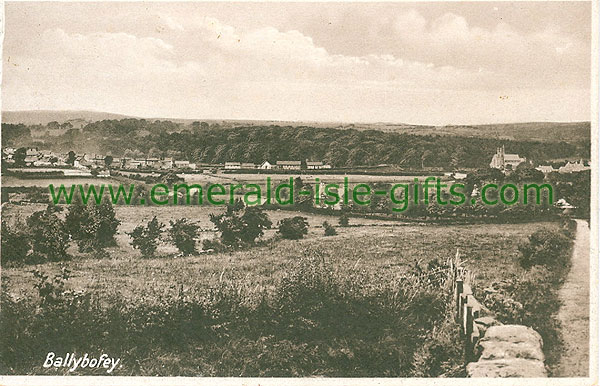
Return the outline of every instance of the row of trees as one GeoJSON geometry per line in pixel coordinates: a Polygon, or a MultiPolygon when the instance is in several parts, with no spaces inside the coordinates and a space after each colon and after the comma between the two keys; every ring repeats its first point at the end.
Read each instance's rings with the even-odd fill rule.
{"type": "MultiPolygon", "coordinates": [[[[77,202],[71,205],[64,216],[59,215],[63,208],[49,204],[45,210],[35,212],[28,217],[25,224],[18,223],[10,225],[5,221],[2,225],[2,263],[39,263],[71,259],[67,251],[70,241],[76,242],[80,253],[92,253],[99,257],[104,257],[107,253],[105,248],[116,245],[115,236],[120,223],[109,201],[96,205],[77,202]]],[[[204,240],[203,249],[208,250],[236,249],[254,245],[267,229],[271,229],[272,223],[266,213],[259,207],[246,207],[240,199],[220,214],[212,214],[210,219],[219,233],[219,238],[215,240],[204,240]]],[[[130,243],[133,248],[139,250],[144,257],[155,257],[159,243],[166,241],[173,243],[183,255],[197,255],[196,241],[200,228],[197,224],[186,219],[171,220],[164,236],[165,226],[155,215],[147,224],[136,226],[128,235],[131,239],[130,243]]],[[[283,238],[295,240],[303,238],[308,232],[308,223],[306,217],[296,216],[279,220],[277,233],[283,238]]],[[[336,235],[335,228],[326,222],[322,225],[326,236],[336,235]]],[[[342,226],[348,226],[348,218],[345,216],[339,219],[342,226]]]]}

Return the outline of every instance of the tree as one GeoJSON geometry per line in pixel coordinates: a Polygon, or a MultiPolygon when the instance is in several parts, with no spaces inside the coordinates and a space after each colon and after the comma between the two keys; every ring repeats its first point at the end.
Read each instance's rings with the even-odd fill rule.
{"type": "Polygon", "coordinates": [[[243,202],[239,199],[232,205],[228,205],[226,211],[219,215],[210,214],[210,219],[221,234],[220,238],[223,244],[230,246],[240,246],[244,244],[254,243],[255,240],[263,235],[265,230],[270,228],[272,224],[267,215],[260,207],[256,206],[245,207],[243,202]]]}
{"type": "Polygon", "coordinates": [[[61,125],[56,121],[52,121],[47,123],[47,128],[53,130],[60,129],[61,125]]]}
{"type": "Polygon", "coordinates": [[[80,201],[77,201],[71,205],[65,219],[65,226],[73,240],[77,241],[80,252],[99,251],[106,247],[115,245],[114,235],[116,234],[120,222],[116,217],[115,211],[110,201],[104,201],[99,205],[91,202],[87,205],[83,205],[80,201]]]}
{"type": "Polygon", "coordinates": [[[66,251],[68,246],[69,236],[64,223],[56,214],[56,209],[49,205],[46,210],[34,212],[26,221],[29,232],[32,248],[33,255],[36,260],[47,261],[58,261],[68,259],[69,257],[66,251]]]}
{"type": "Polygon", "coordinates": [[[296,217],[282,219],[278,223],[278,232],[283,238],[288,239],[295,240],[303,238],[308,232],[308,223],[306,217],[298,216],[294,216],[296,217]]]}
{"type": "Polygon", "coordinates": [[[27,154],[27,149],[23,147],[16,149],[15,154],[14,152],[13,158],[15,162],[15,166],[17,167],[21,167],[25,166],[25,161],[27,154]]]}
{"type": "Polygon", "coordinates": [[[301,209],[308,209],[312,207],[313,199],[313,188],[309,183],[304,183],[300,176],[299,176],[294,179],[294,206],[301,209]],[[301,194],[301,192],[310,192],[310,194],[301,194]]]}
{"type": "Polygon", "coordinates": [[[76,160],[76,153],[72,150],[68,152],[68,154],[67,158],[66,163],[70,165],[74,165],[74,161],[76,160]]]}
{"type": "Polygon", "coordinates": [[[140,225],[134,228],[132,232],[126,233],[133,239],[130,243],[134,249],[139,249],[143,257],[154,257],[161,235],[164,224],[159,222],[155,215],[152,220],[145,226],[140,225]]]}
{"type": "Polygon", "coordinates": [[[105,164],[105,165],[108,169],[110,167],[112,163],[114,158],[110,155],[107,155],[104,160],[105,164]]]}
{"type": "Polygon", "coordinates": [[[183,218],[175,221],[170,221],[171,227],[168,232],[171,240],[182,254],[187,255],[197,254],[195,243],[195,239],[199,227],[193,223],[189,223],[187,219],[183,218]]]}

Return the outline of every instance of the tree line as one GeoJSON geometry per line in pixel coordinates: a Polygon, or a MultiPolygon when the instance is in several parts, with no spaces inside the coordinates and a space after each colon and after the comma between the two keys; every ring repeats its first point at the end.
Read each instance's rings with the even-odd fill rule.
{"type": "Polygon", "coordinates": [[[228,161],[255,162],[285,160],[320,160],[337,167],[374,166],[384,164],[410,169],[439,168],[449,169],[470,168],[480,168],[488,165],[498,146],[505,145],[507,152],[514,153],[533,161],[578,157],[589,158],[590,140],[579,143],[503,140],[490,138],[408,134],[367,130],[280,126],[260,126],[227,128],[195,122],[189,126],[168,121],[149,121],[141,119],[124,119],[119,120],[105,120],[91,123],[80,129],[69,129],[62,135],[33,138],[31,128],[25,125],[2,124],[3,146],[33,144],[66,152],[73,149],[117,156],[137,156],[172,157],[198,163],[222,163],[228,161]]]}

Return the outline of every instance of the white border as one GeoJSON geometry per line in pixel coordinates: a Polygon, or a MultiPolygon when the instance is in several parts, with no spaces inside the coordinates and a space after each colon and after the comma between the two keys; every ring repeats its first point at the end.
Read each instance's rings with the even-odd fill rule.
{"type": "MultiPolygon", "coordinates": [[[[591,40],[591,131],[591,162],[592,168],[591,195],[590,248],[590,360],[589,377],[585,378],[488,378],[484,379],[478,378],[245,378],[171,377],[101,376],[0,376],[0,386],[18,386],[55,385],[59,386],[82,385],[91,386],[112,385],[143,386],[162,385],[176,385],[180,386],[195,385],[240,386],[321,385],[345,385],[349,386],[360,385],[433,385],[438,386],[459,384],[464,385],[480,385],[484,383],[491,386],[536,385],[552,386],[557,385],[573,386],[580,385],[584,386],[598,385],[598,376],[599,358],[598,354],[599,340],[598,304],[600,279],[598,267],[599,250],[598,245],[600,234],[598,204],[600,196],[599,177],[599,134],[598,129],[599,113],[598,96],[599,78],[598,74],[599,62],[599,0],[591,0],[592,35],[591,40]]],[[[1,46],[4,38],[4,0],[0,9],[1,28],[1,46]]],[[[376,1],[368,0],[364,2],[437,2],[422,0],[382,0],[376,1]]],[[[319,2],[355,2],[355,0],[322,0],[319,2]]],[[[510,0],[476,0],[480,2],[513,2],[510,0]]],[[[265,2],[295,2],[298,0],[266,0],[265,2]]],[[[152,2],[176,2],[173,0],[148,0],[152,2]]],[[[558,1],[556,0],[527,0],[527,2],[538,1],[558,1]]],[[[254,2],[254,0],[237,0],[241,2],[254,2]]],[[[203,0],[207,2],[217,2],[220,0],[203,0]]],[[[32,0],[15,0],[14,2],[27,1],[32,0]]],[[[571,1],[588,1],[586,0],[567,0],[571,1]]],[[[103,0],[107,2],[120,0],[103,0]]],[[[2,71],[0,62],[0,76],[2,71]]]]}

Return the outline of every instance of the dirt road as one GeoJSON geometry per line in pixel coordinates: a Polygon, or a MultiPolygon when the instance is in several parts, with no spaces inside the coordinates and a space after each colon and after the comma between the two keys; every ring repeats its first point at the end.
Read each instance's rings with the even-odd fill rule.
{"type": "Polygon", "coordinates": [[[572,267],[563,286],[559,292],[559,295],[562,305],[557,316],[562,324],[562,330],[565,346],[560,362],[553,372],[553,376],[560,377],[587,377],[589,369],[589,262],[589,224],[583,220],[577,220],[577,229],[572,258],[572,267]]]}

